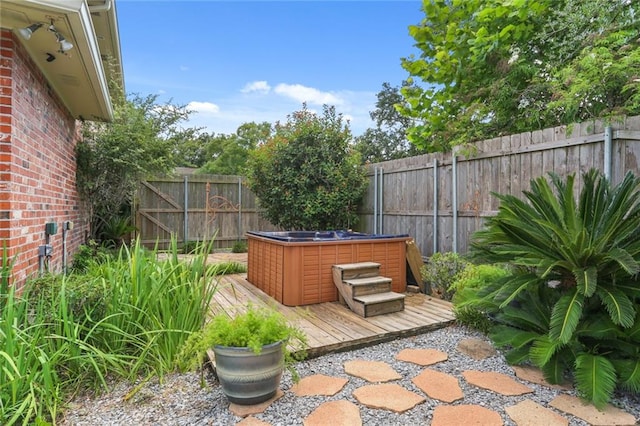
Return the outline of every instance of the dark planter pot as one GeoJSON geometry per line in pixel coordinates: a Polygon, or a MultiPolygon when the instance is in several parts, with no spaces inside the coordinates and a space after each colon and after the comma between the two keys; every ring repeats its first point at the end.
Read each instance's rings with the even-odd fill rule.
{"type": "Polygon", "coordinates": [[[245,405],[251,405],[266,401],[274,396],[279,386],[284,366],[283,342],[277,342],[263,347],[260,354],[255,354],[251,349],[242,347],[231,347],[215,345],[213,351],[215,355],[217,375],[223,391],[230,402],[245,405]]]}

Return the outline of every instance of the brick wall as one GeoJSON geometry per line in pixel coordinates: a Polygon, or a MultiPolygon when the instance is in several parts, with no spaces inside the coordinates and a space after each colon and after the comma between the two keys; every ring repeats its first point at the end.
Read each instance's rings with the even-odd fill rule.
{"type": "Polygon", "coordinates": [[[15,256],[13,282],[19,285],[29,276],[37,274],[39,270],[38,247],[46,242],[45,223],[54,222],[58,224],[58,233],[49,237],[53,248],[53,255],[49,263],[50,270],[57,272],[62,271],[63,245],[63,225],[66,220],[74,223],[74,229],[67,233],[68,264],[80,244],[84,241],[87,224],[80,207],[80,203],[75,184],[75,145],[79,138],[76,122],[47,83],[44,77],[11,31],[0,29],[0,238],[9,249],[10,256],[15,256]]]}

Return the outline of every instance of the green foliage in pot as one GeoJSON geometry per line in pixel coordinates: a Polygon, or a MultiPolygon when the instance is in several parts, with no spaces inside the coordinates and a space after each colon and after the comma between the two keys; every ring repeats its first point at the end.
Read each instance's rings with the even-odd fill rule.
{"type": "Polygon", "coordinates": [[[178,357],[177,366],[180,371],[190,370],[200,367],[207,351],[215,345],[233,347],[244,347],[252,349],[254,353],[259,354],[263,346],[282,341],[288,343],[283,346],[285,365],[292,374],[293,378],[297,381],[298,376],[293,366],[294,362],[304,359],[306,355],[307,339],[302,330],[289,322],[285,316],[275,309],[263,307],[256,307],[250,304],[245,311],[232,317],[222,313],[217,315],[198,332],[193,333],[187,340],[182,348],[178,357]]]}
{"type": "Polygon", "coordinates": [[[500,324],[492,330],[492,337],[497,344],[510,348],[506,358],[513,363],[531,362],[542,369],[547,379],[554,383],[560,382],[567,368],[572,370],[577,389],[583,397],[598,407],[604,406],[610,399],[617,385],[636,393],[640,391],[640,288],[637,275],[640,269],[640,179],[629,173],[617,186],[613,186],[594,169],[582,175],[582,191],[577,198],[574,193],[575,175],[570,175],[564,182],[556,175],[550,175],[551,184],[544,178],[533,179],[530,191],[524,192],[526,201],[510,195],[498,195],[501,201],[498,214],[489,220],[486,228],[475,235],[472,250],[475,257],[489,263],[503,263],[513,265],[512,273],[503,279],[489,283],[473,298],[465,303],[490,313],[500,324]]]}

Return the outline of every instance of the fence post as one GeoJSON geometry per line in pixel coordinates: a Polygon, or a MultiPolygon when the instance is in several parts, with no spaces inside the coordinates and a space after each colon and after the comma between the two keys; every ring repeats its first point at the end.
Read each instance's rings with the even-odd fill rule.
{"type": "Polygon", "coordinates": [[[612,130],[611,126],[606,126],[604,134],[604,165],[603,169],[605,178],[611,182],[612,152],[612,130]]]}
{"type": "Polygon", "coordinates": [[[183,232],[183,243],[186,248],[188,241],[188,185],[188,177],[186,174],[184,177],[184,220],[183,227],[184,225],[183,232]]]}
{"type": "Polygon", "coordinates": [[[380,168],[379,179],[380,179],[379,188],[379,214],[380,218],[379,229],[379,233],[382,234],[384,233],[383,228],[383,170],[384,169],[380,168]]]}
{"type": "Polygon", "coordinates": [[[376,166],[374,169],[374,187],[373,214],[373,233],[374,235],[378,233],[377,230],[377,222],[378,194],[378,169],[376,166]]]}
{"type": "Polygon", "coordinates": [[[458,219],[457,202],[457,150],[458,152],[457,146],[454,146],[452,150],[452,235],[452,251],[457,254],[457,223],[458,219]]]}
{"type": "Polygon", "coordinates": [[[433,167],[433,224],[432,228],[433,236],[433,253],[436,253],[438,250],[438,160],[434,158],[433,167]]]}
{"type": "Polygon", "coordinates": [[[238,178],[238,236],[237,241],[240,241],[242,238],[242,183],[242,178],[240,175],[238,178]]]}

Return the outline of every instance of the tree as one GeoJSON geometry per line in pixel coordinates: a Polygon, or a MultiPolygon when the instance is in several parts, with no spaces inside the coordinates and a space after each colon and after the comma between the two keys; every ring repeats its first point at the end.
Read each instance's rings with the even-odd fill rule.
{"type": "Polygon", "coordinates": [[[83,139],[77,146],[77,183],[80,196],[89,212],[91,237],[96,238],[104,228],[118,219],[128,208],[140,180],[151,175],[168,173],[173,169],[175,148],[179,141],[193,138],[194,129],[182,129],[177,125],[187,119],[189,112],[183,107],[170,104],[158,105],[155,96],[142,97],[135,95],[130,99],[114,99],[114,120],[110,123],[84,122],[82,128],[83,139]]]}
{"type": "Polygon", "coordinates": [[[363,196],[367,183],[365,171],[356,152],[350,149],[351,134],[341,115],[337,115],[334,107],[324,105],[321,117],[308,110],[305,105],[301,111],[294,112],[284,124],[276,123],[274,135],[263,145],[252,151],[248,165],[248,178],[249,186],[259,199],[265,217],[274,224],[289,229],[323,230],[351,228],[357,221],[356,209],[363,196]]]}
{"type": "Polygon", "coordinates": [[[455,145],[506,134],[527,131],[599,117],[609,118],[623,114],[636,114],[640,112],[640,41],[640,24],[636,17],[637,8],[630,0],[509,0],[424,0],[423,7],[426,17],[420,25],[410,26],[410,32],[421,52],[420,57],[403,58],[402,65],[412,76],[426,84],[422,86],[409,86],[401,89],[406,101],[400,108],[402,113],[420,123],[409,131],[410,141],[430,151],[446,151],[455,145]]]}
{"type": "Polygon", "coordinates": [[[242,124],[234,134],[226,135],[222,134],[208,137],[208,141],[203,144],[203,156],[206,161],[201,167],[198,173],[233,175],[243,174],[246,166],[249,152],[265,142],[271,135],[271,124],[267,122],[258,123],[253,122],[242,124]]]}
{"type": "MultiPolygon", "coordinates": [[[[420,151],[416,145],[410,143],[407,137],[407,130],[411,127],[412,119],[406,116],[401,115],[395,106],[402,103],[404,99],[400,91],[400,87],[394,87],[385,81],[382,89],[377,95],[376,109],[370,113],[370,117],[375,123],[377,127],[367,129],[364,134],[356,138],[355,147],[361,154],[363,161],[372,163],[418,155],[420,151]]],[[[410,86],[409,82],[403,82],[402,87],[410,86]]]]}

